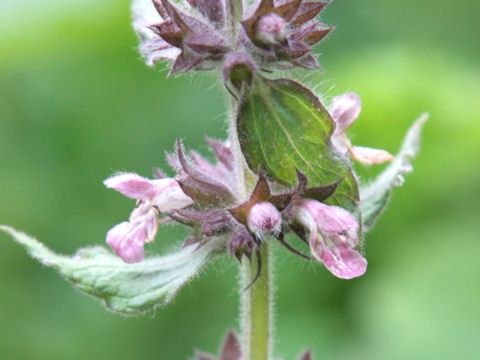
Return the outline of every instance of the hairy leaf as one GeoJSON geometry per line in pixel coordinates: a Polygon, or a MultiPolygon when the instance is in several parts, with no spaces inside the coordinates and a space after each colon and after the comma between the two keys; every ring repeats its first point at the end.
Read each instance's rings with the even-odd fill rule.
{"type": "Polygon", "coordinates": [[[55,269],[79,290],[102,300],[105,306],[112,311],[128,315],[139,315],[159,305],[169,303],[181,287],[190,279],[197,274],[206,263],[218,254],[224,243],[221,239],[213,239],[200,248],[196,245],[189,246],[173,254],[161,257],[154,257],[137,264],[127,264],[109,251],[102,247],[94,247],[81,249],[72,257],[56,254],[34,238],[7,226],[0,226],[0,229],[11,235],[14,239],[28,251],[30,255],[44,265],[55,269]]]}
{"type": "Polygon", "coordinates": [[[395,160],[370,184],[360,188],[360,204],[359,208],[362,215],[364,232],[371,228],[386,206],[390,198],[393,186],[400,186],[405,182],[402,174],[407,173],[412,171],[411,161],[419,152],[422,128],[428,118],[428,114],[424,114],[414,123],[407,133],[399,153],[395,156],[395,160]]]}
{"type": "Polygon", "coordinates": [[[326,202],[354,211],[358,204],[358,187],[356,179],[347,160],[338,158],[331,145],[330,139],[335,126],[330,116],[318,98],[310,90],[291,80],[285,79],[276,80],[256,79],[250,91],[245,94],[240,103],[237,121],[238,130],[241,147],[250,168],[256,172],[261,171],[278,182],[290,186],[297,183],[297,169],[307,176],[309,187],[316,187],[335,183],[341,180],[336,191],[326,202]]]}

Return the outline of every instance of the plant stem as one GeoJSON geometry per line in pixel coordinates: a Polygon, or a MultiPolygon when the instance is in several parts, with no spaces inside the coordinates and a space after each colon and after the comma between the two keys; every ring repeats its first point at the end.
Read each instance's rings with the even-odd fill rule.
{"type": "MultiPolygon", "coordinates": [[[[253,255],[251,261],[244,255],[240,269],[242,282],[240,291],[241,303],[241,320],[242,360],[270,360],[271,351],[272,291],[272,266],[271,245],[267,242],[263,242],[258,252],[253,255]],[[261,263],[260,276],[255,281],[258,271],[261,263]]],[[[239,103],[231,97],[228,104],[229,130],[229,138],[233,154],[235,158],[237,185],[239,196],[244,199],[250,194],[256,183],[256,177],[249,169],[242,153],[237,129],[236,118],[239,103]]],[[[243,0],[227,0],[227,12],[231,29],[232,40],[236,41],[239,22],[243,16],[243,0]]]]}
{"type": "MultiPolygon", "coordinates": [[[[270,244],[263,242],[258,254],[254,254],[251,261],[244,255],[240,268],[242,281],[240,290],[241,304],[241,332],[243,360],[269,360],[271,353],[272,288],[272,265],[270,244]],[[261,256],[261,272],[259,277],[248,290],[244,290],[254,280],[258,270],[258,261],[257,256],[261,256]]],[[[247,166],[240,147],[236,124],[236,116],[238,104],[232,97],[229,101],[229,139],[235,159],[238,190],[242,198],[246,198],[255,186],[256,178],[247,166]]]]}
{"type": "Polygon", "coordinates": [[[242,268],[242,291],[241,295],[242,309],[242,346],[243,360],[269,360],[271,355],[271,348],[272,293],[271,284],[272,277],[271,266],[271,245],[267,242],[263,242],[260,252],[262,267],[260,276],[248,290],[244,291],[243,289],[251,283],[255,277],[257,272],[257,263],[256,254],[250,262],[245,256],[243,259],[242,268]]]}

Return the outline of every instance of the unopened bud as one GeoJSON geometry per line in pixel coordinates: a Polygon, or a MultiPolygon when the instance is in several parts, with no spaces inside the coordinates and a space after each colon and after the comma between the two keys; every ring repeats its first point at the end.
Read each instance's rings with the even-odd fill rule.
{"type": "Polygon", "coordinates": [[[256,28],[257,32],[256,36],[258,40],[266,44],[277,44],[285,42],[286,36],[285,31],[287,24],[285,20],[281,17],[273,13],[269,13],[259,18],[256,28]]]}
{"type": "Polygon", "coordinates": [[[276,232],[280,231],[281,223],[281,215],[275,206],[268,202],[261,202],[254,205],[250,210],[248,217],[248,225],[251,231],[256,233],[271,232],[276,232]]]}

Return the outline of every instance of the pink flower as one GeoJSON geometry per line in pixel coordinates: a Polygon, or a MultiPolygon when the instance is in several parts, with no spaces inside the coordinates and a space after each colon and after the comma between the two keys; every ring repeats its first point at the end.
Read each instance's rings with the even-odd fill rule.
{"type": "Polygon", "coordinates": [[[295,216],[298,222],[307,228],[310,233],[310,247],[312,255],[318,260],[322,262],[334,275],[340,278],[347,279],[355,278],[364,274],[367,266],[367,262],[358,251],[354,250],[358,240],[357,235],[358,225],[356,220],[349,212],[344,209],[339,207],[326,205],[314,200],[306,199],[302,199],[297,208],[295,216]]]}
{"type": "Polygon", "coordinates": [[[376,149],[365,147],[353,146],[345,133],[345,132],[359,116],[361,109],[361,101],[358,95],[354,93],[347,93],[333,98],[332,102],[329,108],[329,112],[335,123],[336,127],[332,137],[332,142],[336,149],[343,155],[349,153],[357,161],[365,165],[379,164],[385,162],[394,160],[394,158],[391,154],[384,150],[376,149]]]}
{"type": "Polygon", "coordinates": [[[167,212],[184,208],[192,204],[193,200],[184,194],[176,180],[169,178],[150,180],[133,173],[123,173],[111,177],[103,182],[108,188],[112,188],[131,198],[139,200],[139,204],[133,211],[128,222],[122,222],[111,229],[107,234],[106,242],[126,263],[133,263],[142,261],[144,257],[144,243],[152,241],[156,234],[158,227],[158,215],[162,212],[167,212]]]}

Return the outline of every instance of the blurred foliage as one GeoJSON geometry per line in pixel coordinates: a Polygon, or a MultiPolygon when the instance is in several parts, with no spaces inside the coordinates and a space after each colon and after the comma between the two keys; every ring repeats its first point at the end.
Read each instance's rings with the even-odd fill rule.
{"type": "MultiPolygon", "coordinates": [[[[310,345],[320,359],[479,359],[480,313],[479,259],[480,173],[475,156],[479,153],[480,37],[478,22],[480,3],[472,0],[454,2],[443,0],[396,1],[337,1],[330,5],[324,20],[339,27],[319,49],[325,72],[304,79],[327,99],[351,89],[362,96],[364,108],[360,120],[350,132],[356,144],[385,148],[395,153],[408,126],[425,109],[431,113],[421,153],[404,187],[396,189],[389,209],[367,239],[368,273],[355,281],[340,281],[316,264],[308,264],[278,249],[276,260],[278,287],[277,295],[276,352],[288,360],[310,345]]],[[[223,86],[208,75],[165,80],[166,72],[146,68],[135,51],[136,39],[130,28],[129,1],[84,1],[80,2],[0,0],[0,223],[12,225],[38,237],[58,252],[71,253],[78,247],[102,243],[107,229],[127,217],[133,203],[102,186],[102,180],[116,170],[127,170],[150,176],[152,166],[165,167],[164,152],[170,150],[177,135],[185,139],[186,144],[208,154],[202,136],[225,137],[223,86]]],[[[236,264],[226,257],[213,264],[200,279],[181,291],[175,303],[145,318],[123,318],[105,311],[99,304],[73,290],[51,270],[42,269],[3,233],[0,237],[0,358],[5,359],[146,359],[183,360],[193,353],[195,347],[215,352],[228,328],[234,326],[238,309],[236,264]]],[[[148,251],[156,254],[176,247],[185,234],[185,229],[164,228],[148,251]]],[[[378,172],[379,168],[358,169],[365,182],[378,172]]]]}

